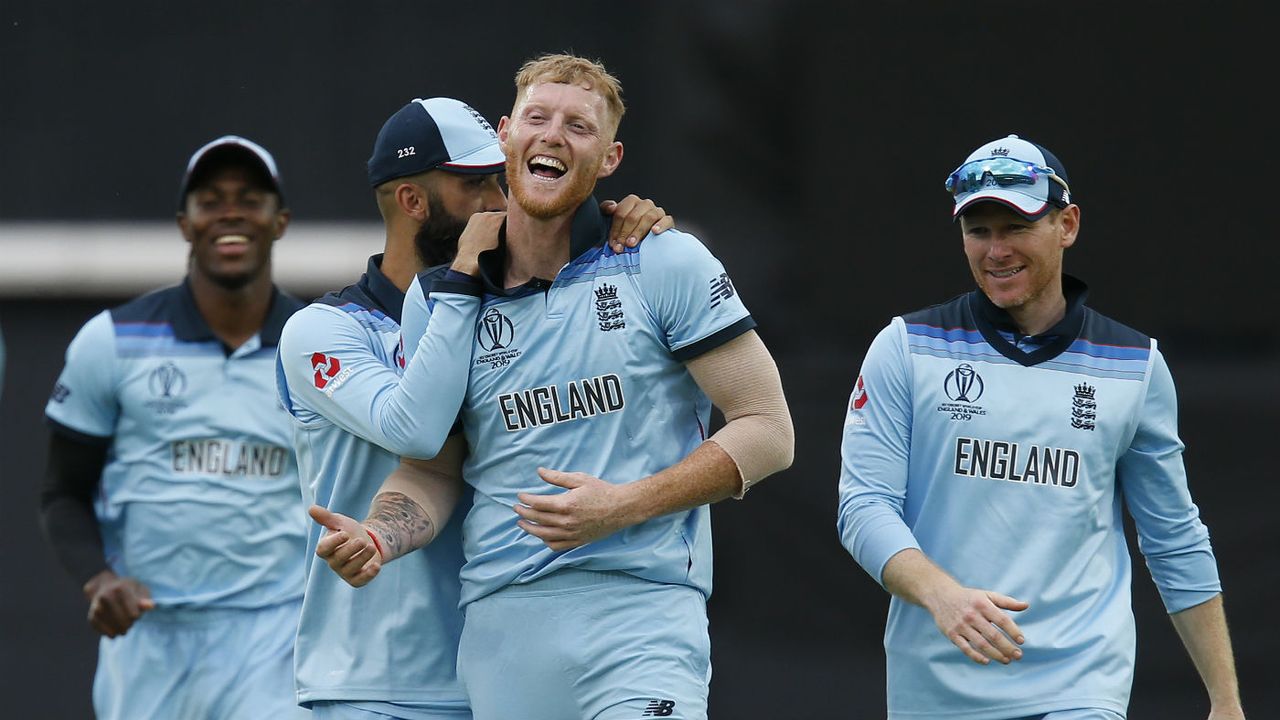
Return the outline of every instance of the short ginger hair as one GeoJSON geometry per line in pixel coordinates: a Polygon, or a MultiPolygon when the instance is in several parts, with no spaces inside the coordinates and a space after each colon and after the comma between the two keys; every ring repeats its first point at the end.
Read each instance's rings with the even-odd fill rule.
{"type": "Polygon", "coordinates": [[[614,133],[626,109],[622,97],[621,83],[600,62],[569,54],[543,54],[524,63],[515,76],[518,103],[520,98],[530,86],[539,83],[558,83],[584,86],[599,94],[605,101],[612,118],[614,133]]]}

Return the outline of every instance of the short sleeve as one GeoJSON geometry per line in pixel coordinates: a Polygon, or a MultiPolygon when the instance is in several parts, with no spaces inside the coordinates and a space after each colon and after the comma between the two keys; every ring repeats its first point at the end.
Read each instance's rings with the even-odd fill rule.
{"type": "Polygon", "coordinates": [[[640,257],[639,282],[646,302],[665,335],[666,342],[674,357],[681,362],[690,360],[754,328],[755,324],[724,267],[696,237],[676,230],[669,230],[661,234],[648,236],[636,250],[640,257]]]}
{"type": "Polygon", "coordinates": [[[84,325],[67,348],[64,367],[51,393],[45,412],[57,431],[78,439],[100,444],[114,435],[119,412],[116,382],[117,369],[114,325],[109,311],[103,311],[84,325]]]}

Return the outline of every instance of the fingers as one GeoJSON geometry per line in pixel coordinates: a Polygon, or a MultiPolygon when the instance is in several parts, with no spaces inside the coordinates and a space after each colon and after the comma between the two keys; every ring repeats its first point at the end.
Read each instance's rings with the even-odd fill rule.
{"type": "Polygon", "coordinates": [[[585,474],[581,473],[568,473],[540,467],[536,470],[541,479],[550,484],[567,489],[571,489],[579,487],[585,484],[585,474]]]}
{"type": "Polygon", "coordinates": [[[1025,610],[1029,608],[1029,603],[1009,596],[994,592],[988,591],[987,595],[993,604],[1000,608],[1017,611],[1025,610]]]}
{"type": "Polygon", "coordinates": [[[523,519],[516,522],[522,530],[544,542],[551,550],[562,551],[585,545],[587,542],[570,531],[563,528],[539,525],[523,519]]]}
{"type": "Polygon", "coordinates": [[[125,634],[135,621],[145,612],[155,607],[151,598],[139,594],[138,590],[125,583],[118,583],[93,598],[90,604],[88,619],[92,627],[102,634],[112,638],[125,634]]]}
{"type": "Polygon", "coordinates": [[[649,199],[641,199],[634,195],[629,195],[606,211],[613,216],[608,242],[615,253],[625,252],[625,248],[633,248],[651,231],[656,233],[674,226],[674,220],[668,217],[664,210],[649,199]]]}
{"type": "Polygon", "coordinates": [[[563,515],[553,512],[537,509],[531,506],[523,505],[516,505],[514,508],[515,512],[522,518],[542,526],[559,527],[564,528],[568,526],[568,521],[563,515]]]}
{"type": "Polygon", "coordinates": [[[312,504],[307,512],[314,521],[330,530],[336,531],[340,529],[340,525],[338,521],[339,515],[321,506],[312,504]]]}
{"type": "Polygon", "coordinates": [[[335,532],[330,532],[323,536],[317,544],[316,551],[316,555],[328,561],[337,549],[347,542],[349,535],[343,531],[337,531],[335,532]]]}
{"type": "Polygon", "coordinates": [[[317,545],[316,554],[327,562],[330,568],[351,585],[359,588],[371,580],[380,572],[381,558],[372,542],[365,533],[354,537],[344,530],[325,535],[317,545]]]}

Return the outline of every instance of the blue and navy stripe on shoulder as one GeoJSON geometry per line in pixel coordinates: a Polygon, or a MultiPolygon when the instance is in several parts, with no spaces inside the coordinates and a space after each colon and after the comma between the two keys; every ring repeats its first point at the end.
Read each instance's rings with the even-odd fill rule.
{"type": "Polygon", "coordinates": [[[174,312],[190,302],[184,285],[176,285],[142,295],[109,311],[114,326],[117,357],[190,356],[223,355],[222,344],[215,339],[186,340],[179,337],[173,322],[174,312]]]}
{"type": "MultiPolygon", "coordinates": [[[[1150,356],[1150,338],[1086,307],[1079,334],[1057,354],[1030,365],[1038,368],[1084,374],[1097,377],[1142,380],[1145,376],[1150,356]]],[[[978,321],[966,300],[966,294],[947,302],[902,316],[906,328],[908,349],[912,354],[992,364],[1024,365],[993,346],[978,326],[978,321]]]]}

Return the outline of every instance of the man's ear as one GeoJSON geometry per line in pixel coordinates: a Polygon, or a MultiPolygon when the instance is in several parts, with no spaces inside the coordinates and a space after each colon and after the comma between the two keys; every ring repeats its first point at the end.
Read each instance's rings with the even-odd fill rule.
{"type": "Polygon", "coordinates": [[[623,155],[623,143],[616,141],[612,141],[596,177],[600,178],[607,177],[613,173],[621,163],[623,155]]]}
{"type": "Polygon", "coordinates": [[[510,117],[505,115],[500,118],[498,125],[497,133],[500,145],[504,152],[506,151],[507,140],[509,133],[510,117]]]}
{"type": "Polygon", "coordinates": [[[1072,246],[1076,240],[1080,227],[1081,211],[1079,205],[1071,204],[1060,212],[1059,217],[1061,228],[1060,246],[1065,249],[1072,246]]]}
{"type": "Polygon", "coordinates": [[[193,239],[189,220],[183,211],[176,212],[176,221],[182,235],[187,242],[191,243],[193,239]]]}
{"type": "Polygon", "coordinates": [[[429,206],[425,189],[418,185],[408,182],[401,182],[393,190],[396,203],[402,213],[420,223],[425,222],[429,216],[429,206]]]}
{"type": "Polygon", "coordinates": [[[278,210],[273,220],[273,239],[279,240],[285,233],[291,217],[290,211],[286,208],[278,210]]]}

